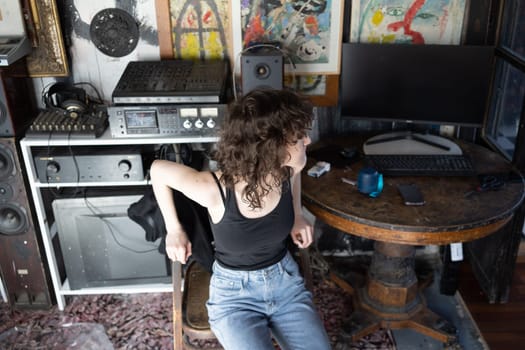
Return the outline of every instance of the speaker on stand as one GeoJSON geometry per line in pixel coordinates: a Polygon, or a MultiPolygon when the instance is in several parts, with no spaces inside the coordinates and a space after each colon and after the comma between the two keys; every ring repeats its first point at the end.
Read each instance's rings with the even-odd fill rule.
{"type": "Polygon", "coordinates": [[[51,283],[43,256],[37,228],[35,224],[34,212],[30,203],[29,192],[21,166],[21,159],[15,137],[9,138],[0,138],[0,272],[5,286],[8,302],[13,306],[23,308],[47,308],[52,305],[52,301],[50,289],[51,283]]]}
{"type": "Polygon", "coordinates": [[[34,212],[29,195],[30,191],[26,183],[27,178],[21,165],[21,155],[18,145],[18,140],[36,116],[38,112],[32,80],[15,66],[0,70],[0,274],[4,292],[10,305],[21,308],[49,308],[52,304],[51,283],[42,254],[40,236],[35,225],[34,212]]]}
{"type": "Polygon", "coordinates": [[[281,90],[283,88],[284,72],[284,62],[282,53],[276,49],[274,50],[261,50],[254,52],[248,51],[241,53],[241,68],[242,94],[245,95],[249,92],[255,89],[268,88],[281,90]]]}

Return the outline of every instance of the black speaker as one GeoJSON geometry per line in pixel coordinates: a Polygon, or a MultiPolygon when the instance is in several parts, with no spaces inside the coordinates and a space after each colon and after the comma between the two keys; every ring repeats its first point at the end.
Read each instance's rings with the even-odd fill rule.
{"type": "Polygon", "coordinates": [[[241,56],[242,93],[245,94],[255,89],[262,88],[271,88],[280,90],[283,88],[284,66],[283,55],[277,51],[273,51],[271,52],[245,52],[241,56]]]}
{"type": "Polygon", "coordinates": [[[24,181],[26,177],[21,166],[19,152],[15,138],[0,138],[0,270],[7,292],[9,303],[15,307],[26,308],[48,308],[52,305],[52,301],[50,288],[51,284],[45,261],[42,256],[43,251],[40,238],[35,222],[34,212],[30,203],[29,192],[24,181]]]}
{"type": "Polygon", "coordinates": [[[22,135],[38,113],[36,105],[35,94],[31,78],[17,76],[13,76],[9,70],[0,70],[0,137],[6,137],[22,135]]]}

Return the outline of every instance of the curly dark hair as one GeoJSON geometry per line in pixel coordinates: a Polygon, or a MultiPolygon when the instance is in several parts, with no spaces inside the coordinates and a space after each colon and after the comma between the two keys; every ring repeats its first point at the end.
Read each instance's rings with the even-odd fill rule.
{"type": "Polygon", "coordinates": [[[239,100],[230,105],[229,114],[222,126],[214,157],[222,173],[221,180],[227,188],[233,188],[236,183],[243,180],[247,183],[242,195],[242,200],[247,202],[251,208],[262,208],[261,199],[275,187],[280,189],[283,182],[292,175],[292,169],[283,165],[287,160],[289,155],[286,149],[287,145],[294,144],[306,135],[311,126],[313,118],[313,107],[307,98],[295,92],[287,90],[257,89],[248,93],[239,100]]]}

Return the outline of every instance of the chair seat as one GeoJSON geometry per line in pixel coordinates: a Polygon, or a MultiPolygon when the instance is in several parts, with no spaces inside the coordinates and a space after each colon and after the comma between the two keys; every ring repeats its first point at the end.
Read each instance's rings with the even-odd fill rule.
{"type": "Polygon", "coordinates": [[[184,334],[190,338],[203,339],[214,339],[215,337],[210,328],[206,306],[206,302],[209,296],[209,286],[211,274],[196,262],[192,262],[186,270],[184,280],[184,287],[182,309],[183,322],[182,323],[184,334]]]}

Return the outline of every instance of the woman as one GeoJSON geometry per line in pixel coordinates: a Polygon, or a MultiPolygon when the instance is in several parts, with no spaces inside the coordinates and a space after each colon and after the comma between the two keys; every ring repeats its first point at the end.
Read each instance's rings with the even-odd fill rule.
{"type": "Polygon", "coordinates": [[[300,201],[301,191],[300,173],[306,162],[306,147],[311,141],[307,133],[312,121],[312,108],[308,101],[292,91],[268,90],[253,90],[231,106],[229,116],[223,124],[215,158],[219,171],[198,171],[178,163],[157,160],[152,164],[151,173],[153,189],[165,221],[167,231],[166,250],[170,259],[185,263],[192,253],[192,247],[177,217],[171,189],[177,190],[208,209],[215,245],[215,258],[210,286],[210,296],[207,304],[210,327],[226,350],[262,350],[273,349],[272,335],[283,349],[330,349],[327,335],[297,266],[287,249],[289,237],[300,248],[307,248],[313,242],[313,228],[303,215],[300,201]]]}

